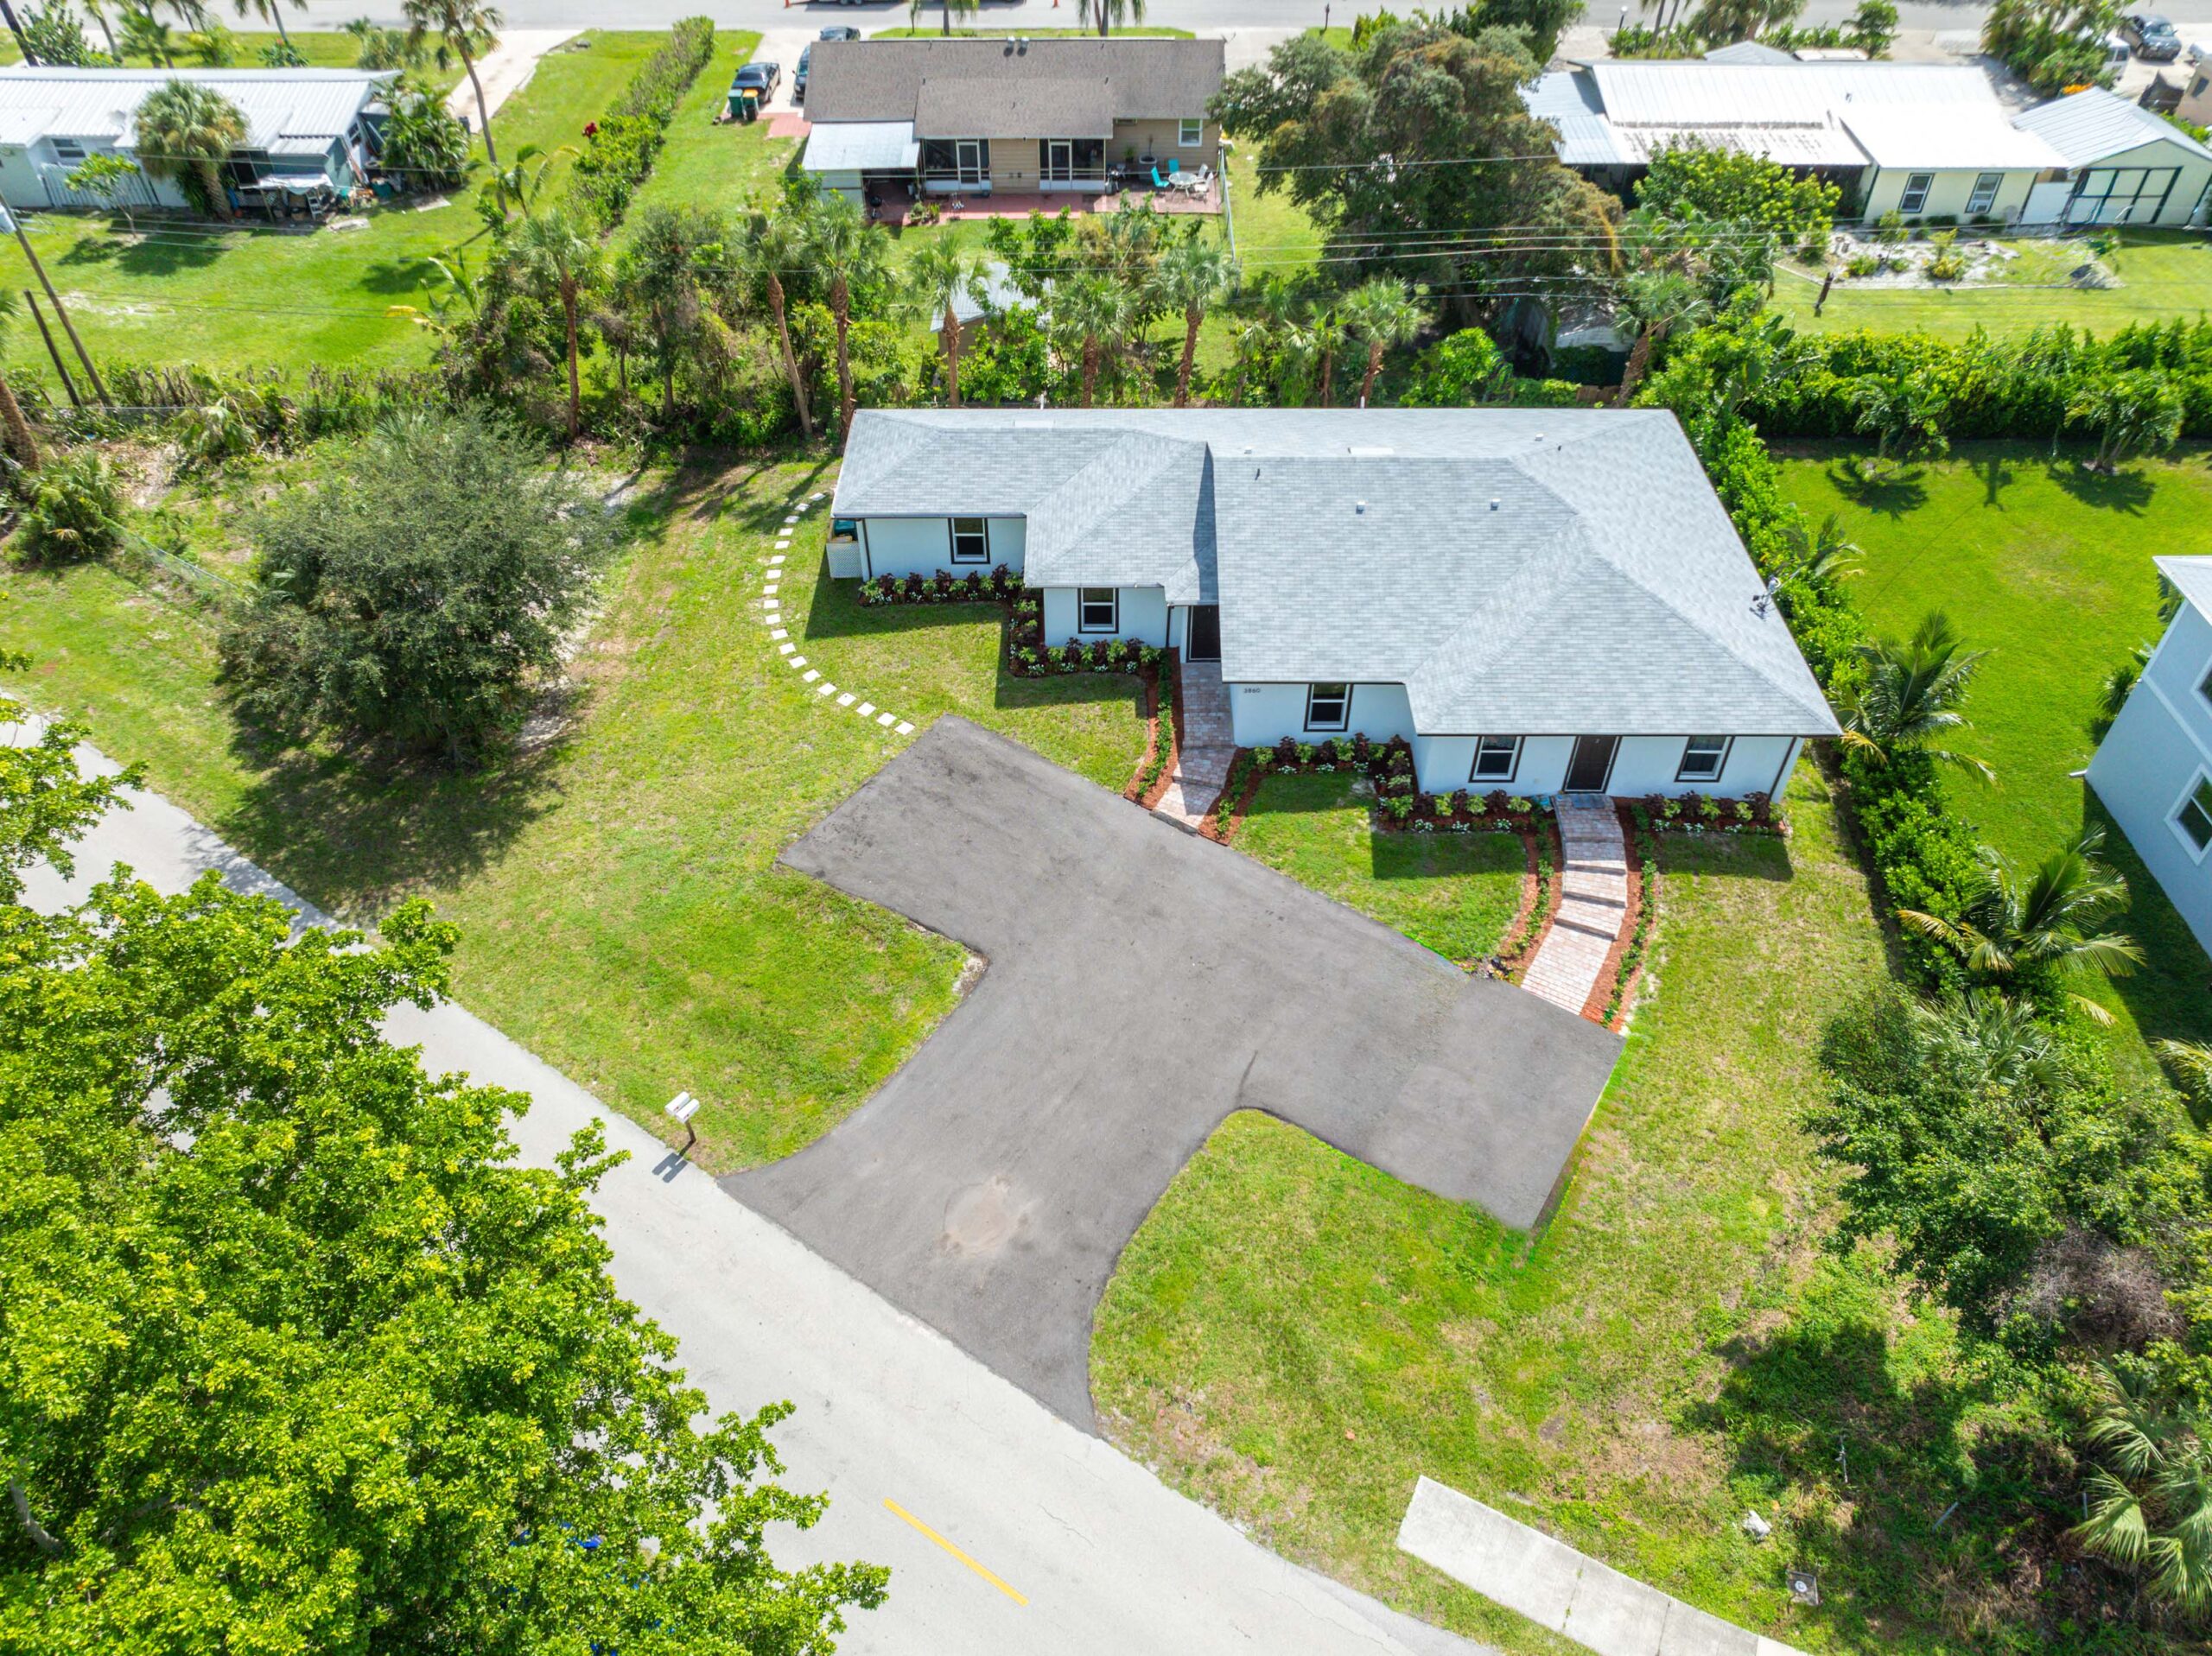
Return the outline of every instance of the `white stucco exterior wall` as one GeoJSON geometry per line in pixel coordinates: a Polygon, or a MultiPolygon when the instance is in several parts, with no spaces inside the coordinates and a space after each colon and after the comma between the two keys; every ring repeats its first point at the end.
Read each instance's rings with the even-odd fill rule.
{"type": "Polygon", "coordinates": [[[2198,853],[2173,820],[2179,805],[2202,777],[2212,776],[2212,707],[2199,688],[2212,669],[2212,625],[2192,606],[2183,606],[2091,762],[2087,779],[2207,953],[2212,955],[2212,853],[2198,853]]]}
{"type": "Polygon", "coordinates": [[[1363,733],[1375,741],[1414,735],[1405,689],[1401,684],[1361,683],[1353,685],[1347,723],[1341,730],[1313,731],[1305,725],[1309,687],[1304,683],[1236,683],[1228,685],[1236,742],[1248,747],[1274,744],[1286,736],[1298,741],[1319,741],[1333,736],[1363,733]]]}
{"type": "Polygon", "coordinates": [[[1077,588],[1070,587],[1042,587],[1044,644],[1050,648],[1064,645],[1074,638],[1084,640],[1120,638],[1164,648],[1168,638],[1168,610],[1163,587],[1118,587],[1117,628],[1112,631],[1083,631],[1078,627],[1077,588]]]}
{"type": "Polygon", "coordinates": [[[873,517],[859,519],[862,548],[861,571],[864,575],[933,575],[941,569],[961,574],[973,568],[988,571],[1003,564],[1014,573],[1022,570],[1027,522],[1020,517],[985,519],[990,555],[982,564],[952,562],[950,519],[944,517],[873,517]]]}

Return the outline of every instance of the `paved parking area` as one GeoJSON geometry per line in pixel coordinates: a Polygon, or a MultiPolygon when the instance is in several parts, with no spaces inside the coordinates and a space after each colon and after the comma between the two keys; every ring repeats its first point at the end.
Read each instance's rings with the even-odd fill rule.
{"type": "Polygon", "coordinates": [[[994,733],[949,717],[939,721],[784,855],[785,863],[963,942],[988,965],[963,1002],[878,1094],[840,1126],[794,1157],[725,1180],[731,1192],[1079,1425],[1093,1426],[1087,1367],[1092,1313],[1122,1249],[1173,1176],[1231,1110],[1268,1111],[1396,1176],[1526,1228],[1543,1216],[1619,1050],[1619,1037],[1510,985],[1480,979],[1231,850],[1202,841],[994,733]]]}

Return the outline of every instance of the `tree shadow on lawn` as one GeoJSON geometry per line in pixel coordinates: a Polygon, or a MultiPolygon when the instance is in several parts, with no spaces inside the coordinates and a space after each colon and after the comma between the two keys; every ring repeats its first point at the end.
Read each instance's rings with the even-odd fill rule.
{"type": "Polygon", "coordinates": [[[1898,1348],[1866,1284],[1884,1268],[1863,1252],[1854,1261],[1824,1263],[1774,1330],[1741,1333],[1717,1348],[1729,1367],[1714,1397],[1688,1405],[1681,1424],[1726,1443],[1734,1493],[1764,1517],[1785,1516],[1790,1551],[1772,1564],[1803,1564],[1820,1572],[1830,1629],[1845,1644],[1869,1648],[1927,1647],[1892,1619],[1900,1615],[1959,1634],[1969,1627],[2040,1621],[2055,1592],[2070,1596],[2087,1584],[2062,1536],[2074,1519],[2077,1474],[2063,1443],[2016,1420],[2001,1363],[1931,1363],[1898,1348]]]}
{"type": "Polygon", "coordinates": [[[1854,473],[1849,459],[1831,463],[1824,471],[1827,480],[1839,495],[1863,510],[1897,520],[1926,504],[1928,494],[1923,469],[1917,467],[1876,474],[1854,473]]]}
{"type": "Polygon", "coordinates": [[[232,251],[232,241],[229,234],[207,232],[196,227],[190,234],[175,236],[157,241],[149,239],[120,244],[111,263],[118,271],[135,276],[160,277],[205,269],[216,263],[232,251]]]}
{"type": "Polygon", "coordinates": [[[2005,454],[1997,451],[1971,461],[1970,466],[1984,484],[1984,506],[2003,509],[2002,492],[2017,480],[2017,474],[2005,454]]]}
{"type": "Polygon", "coordinates": [[[2144,514],[2156,492],[2156,485],[2139,470],[2126,470],[2109,475],[2094,472],[2078,461],[2054,460],[2047,467],[2048,473],[2056,486],[2085,505],[2139,517],[2144,514]]]}
{"type": "MultiPolygon", "coordinates": [[[[561,758],[566,736],[519,743],[477,770],[458,771],[367,746],[291,747],[262,731],[238,725],[232,750],[252,774],[239,802],[214,824],[224,838],[324,909],[353,922],[371,922],[405,897],[454,886],[498,860],[520,833],[559,803],[561,758]]],[[[574,729],[582,716],[581,694],[567,697],[558,711],[564,731],[574,729]]]]}

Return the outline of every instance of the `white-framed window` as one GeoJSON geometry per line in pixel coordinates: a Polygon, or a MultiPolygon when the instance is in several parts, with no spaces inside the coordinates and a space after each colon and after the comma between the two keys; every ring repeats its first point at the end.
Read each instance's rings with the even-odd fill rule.
{"type": "Polygon", "coordinates": [[[1933,185],[1935,174],[1928,172],[1909,173],[1898,208],[1904,214],[1916,214],[1923,210],[1933,185]]]}
{"type": "Polygon", "coordinates": [[[2202,861],[2212,847],[2212,778],[2200,771],[2176,807],[2171,818],[2175,828],[2197,860],[2202,861]]]}
{"type": "Polygon", "coordinates": [[[1077,631],[1086,633],[1111,633],[1118,631],[1118,590],[1112,587],[1084,587],[1078,589],[1077,631]]]}
{"type": "Polygon", "coordinates": [[[1478,738],[1470,774],[1470,783],[1510,784],[1516,774],[1522,739],[1516,736],[1484,736],[1478,738]]]}
{"type": "Polygon", "coordinates": [[[1179,121],[1178,142],[1180,147],[1197,147],[1202,143],[1204,122],[1201,118],[1183,118],[1179,121]]]}
{"type": "Polygon", "coordinates": [[[1726,736],[1692,736],[1687,739],[1676,781],[1715,781],[1721,776],[1732,739],[1726,736]]]}
{"type": "Polygon", "coordinates": [[[1967,215],[1979,215],[1989,213],[2003,182],[2004,174],[2000,172],[1984,172],[1978,174],[1967,204],[1967,215]]]}
{"type": "Polygon", "coordinates": [[[989,558],[988,529],[982,517],[954,517],[950,520],[950,557],[953,563],[988,563],[989,558]]]}
{"type": "Polygon", "coordinates": [[[1348,727],[1351,687],[1347,682],[1309,684],[1305,726],[1309,731],[1343,731],[1348,727]]]}

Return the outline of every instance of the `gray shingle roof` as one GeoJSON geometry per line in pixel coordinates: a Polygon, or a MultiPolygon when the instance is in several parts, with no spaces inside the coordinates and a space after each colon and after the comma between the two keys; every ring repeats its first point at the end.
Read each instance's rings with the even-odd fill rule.
{"type": "Polygon", "coordinates": [[[2043,138],[2065,157],[2069,165],[2082,166],[2156,142],[2167,141],[2200,157],[2212,159],[2212,151],[2158,116],[2102,88],[2092,87],[2027,110],[2014,117],[2014,125],[2043,138]]]}
{"type": "Polygon", "coordinates": [[[2154,559],[2155,565],[2190,604],[2212,621],[2212,556],[2196,555],[2193,556],[2165,556],[2154,559]]]}
{"type": "Polygon", "coordinates": [[[1418,729],[1433,734],[1503,728],[1526,733],[1833,734],[1837,726],[1777,611],[1754,609],[1761,582],[1673,415],[1658,410],[1372,410],[862,411],[856,418],[833,504],[839,516],[1022,515],[1027,521],[1026,576],[1033,586],[1163,586],[1170,602],[1220,602],[1224,676],[1233,681],[1403,682],[1418,729]]]}
{"type": "Polygon", "coordinates": [[[973,79],[931,77],[922,84],[915,97],[914,131],[919,138],[1111,137],[1116,104],[1109,84],[1103,81],[1073,79],[973,79]]]}
{"type": "MultiPolygon", "coordinates": [[[[1152,37],[1029,39],[1018,49],[1008,38],[819,41],[810,58],[806,111],[810,122],[913,120],[923,136],[1055,136],[1044,130],[1013,131],[992,111],[1024,101],[1045,111],[1060,107],[1068,117],[1093,118],[1092,102],[1076,106],[1071,84],[1089,86],[1117,120],[1197,117],[1222,84],[1224,41],[1152,37]],[[925,88],[931,82],[960,83],[970,118],[1000,124],[938,131],[924,122],[925,88]],[[1058,92],[1028,91],[1041,84],[1060,83],[1058,92]]],[[[1111,131],[1110,118],[1104,124],[1061,129],[1058,136],[1103,136],[1111,131]]]]}

